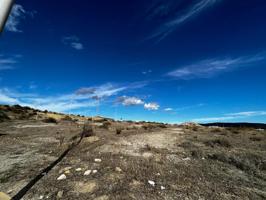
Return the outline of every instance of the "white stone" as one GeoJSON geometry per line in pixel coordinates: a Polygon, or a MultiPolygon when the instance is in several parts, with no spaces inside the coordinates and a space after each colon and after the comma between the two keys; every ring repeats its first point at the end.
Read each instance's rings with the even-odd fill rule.
{"type": "Polygon", "coordinates": [[[58,180],[62,180],[66,179],[66,176],[67,175],[63,174],[61,175],[56,179],[58,180]]]}
{"type": "Polygon", "coordinates": [[[39,199],[43,199],[44,197],[42,194],[39,198],[39,199]]]}
{"type": "Polygon", "coordinates": [[[97,170],[93,170],[92,173],[94,174],[98,172],[97,170]]]}
{"type": "Polygon", "coordinates": [[[118,172],[122,172],[122,169],[120,167],[116,167],[115,170],[118,172]]]}
{"type": "Polygon", "coordinates": [[[86,170],[84,173],[85,176],[87,176],[91,174],[92,170],[86,170]]]}
{"type": "Polygon", "coordinates": [[[161,186],[161,190],[165,190],[165,187],[163,186],[161,186]]]}
{"type": "Polygon", "coordinates": [[[12,189],[8,191],[7,194],[10,194],[14,191],[12,189]]]}
{"type": "Polygon", "coordinates": [[[78,172],[82,170],[81,168],[77,168],[77,169],[74,170],[78,172]]]}
{"type": "Polygon", "coordinates": [[[96,158],[93,160],[96,162],[101,162],[103,160],[96,158]]]}
{"type": "Polygon", "coordinates": [[[150,180],[149,179],[148,183],[153,186],[155,186],[155,182],[150,180]]]}

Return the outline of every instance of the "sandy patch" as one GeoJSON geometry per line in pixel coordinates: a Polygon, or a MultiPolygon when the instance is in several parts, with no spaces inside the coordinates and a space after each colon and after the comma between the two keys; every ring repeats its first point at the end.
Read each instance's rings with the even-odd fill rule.
{"type": "Polygon", "coordinates": [[[97,187],[97,183],[94,181],[89,181],[87,182],[76,182],[75,185],[75,191],[77,191],[79,193],[91,193],[95,191],[97,187]]]}
{"type": "Polygon", "coordinates": [[[137,156],[150,157],[154,154],[151,152],[146,152],[140,151],[148,147],[152,148],[161,149],[167,149],[172,151],[176,151],[178,147],[177,148],[177,143],[181,143],[181,139],[180,135],[183,134],[182,129],[166,129],[168,130],[158,132],[154,132],[136,135],[129,136],[124,138],[119,138],[119,139],[115,141],[111,141],[97,148],[96,151],[105,152],[103,153],[124,154],[133,156],[137,156]]]}

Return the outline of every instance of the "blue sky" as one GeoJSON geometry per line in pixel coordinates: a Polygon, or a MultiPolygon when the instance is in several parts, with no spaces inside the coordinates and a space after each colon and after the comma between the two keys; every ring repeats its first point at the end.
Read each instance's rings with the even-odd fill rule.
{"type": "Polygon", "coordinates": [[[266,122],[266,38],[266,2],[262,0],[230,0],[138,0],[132,1],[128,0],[66,1],[31,0],[23,1],[17,0],[0,39],[0,104],[19,104],[54,111],[86,115],[101,115],[118,119],[143,120],[176,123],[188,121],[205,122],[227,121],[232,122],[266,122]]]}

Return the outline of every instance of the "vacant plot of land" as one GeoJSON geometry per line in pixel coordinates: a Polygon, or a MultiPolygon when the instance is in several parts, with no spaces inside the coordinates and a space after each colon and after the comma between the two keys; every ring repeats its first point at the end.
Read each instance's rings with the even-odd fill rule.
{"type": "MultiPolygon", "coordinates": [[[[191,127],[146,128],[136,127],[117,133],[111,124],[109,128],[103,127],[96,127],[94,136],[85,138],[55,167],[29,190],[24,199],[28,200],[45,199],[89,199],[104,200],[127,199],[145,200],[150,199],[231,199],[266,199],[266,132],[253,129],[229,129],[213,127],[208,128],[199,126],[191,127]]],[[[0,122],[0,191],[13,195],[44,168],[57,158],[66,149],[72,138],[83,130],[77,123],[60,123],[51,125],[35,121],[0,122]]]]}

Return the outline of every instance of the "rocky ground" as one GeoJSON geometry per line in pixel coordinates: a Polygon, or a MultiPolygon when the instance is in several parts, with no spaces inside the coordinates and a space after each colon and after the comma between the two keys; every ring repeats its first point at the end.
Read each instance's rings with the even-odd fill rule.
{"type": "MultiPolygon", "coordinates": [[[[93,136],[85,138],[76,146],[47,174],[36,183],[26,194],[23,199],[27,200],[48,199],[93,199],[100,200],[131,199],[141,200],[154,199],[247,199],[266,199],[266,131],[260,129],[204,127],[191,124],[180,126],[165,126],[158,124],[107,121],[109,123],[98,121],[93,129],[93,136]]],[[[41,171],[60,156],[70,145],[77,140],[75,136],[82,132],[82,123],[75,121],[62,121],[55,123],[48,123],[38,120],[11,120],[0,123],[0,191],[7,193],[12,197],[41,171]]]]}

